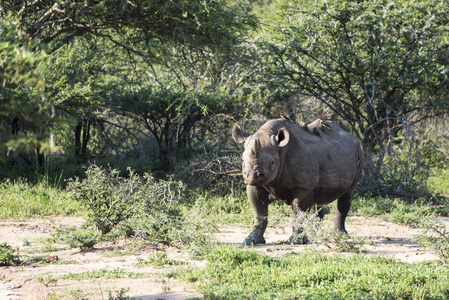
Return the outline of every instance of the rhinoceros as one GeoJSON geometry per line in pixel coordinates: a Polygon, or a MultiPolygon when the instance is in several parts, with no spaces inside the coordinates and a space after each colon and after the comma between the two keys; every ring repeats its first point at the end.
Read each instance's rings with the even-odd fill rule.
{"type": "MultiPolygon", "coordinates": [[[[268,121],[253,134],[246,133],[237,123],[233,126],[232,133],[233,139],[238,143],[244,143],[244,151],[242,155],[242,171],[244,180],[246,184],[247,196],[254,215],[254,228],[250,235],[245,239],[244,244],[265,244],[264,233],[268,223],[268,205],[278,198],[292,207],[292,218],[296,217],[298,210],[305,212],[311,212],[338,199],[335,214],[335,226],[337,230],[346,233],[345,220],[349,211],[354,191],[362,171],[363,157],[358,139],[332,122],[319,119],[307,125],[300,126],[288,120],[277,119],[268,121]]],[[[307,238],[299,238],[301,231],[301,226],[296,224],[293,219],[293,234],[289,241],[293,244],[307,243],[307,238]]],[[[319,213],[321,219],[325,213],[319,213]]]]}

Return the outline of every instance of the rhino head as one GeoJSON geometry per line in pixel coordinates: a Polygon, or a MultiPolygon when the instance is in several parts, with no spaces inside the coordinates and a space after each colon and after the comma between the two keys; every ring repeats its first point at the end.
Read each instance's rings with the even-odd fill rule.
{"type": "Polygon", "coordinates": [[[289,138],[289,132],[284,128],[280,128],[276,134],[266,130],[259,130],[254,134],[250,134],[241,129],[239,125],[235,124],[232,131],[233,139],[238,143],[244,143],[244,147],[245,149],[242,155],[242,171],[244,180],[247,185],[267,185],[275,179],[278,173],[279,167],[281,162],[279,153],[281,148],[288,144],[289,138]]]}

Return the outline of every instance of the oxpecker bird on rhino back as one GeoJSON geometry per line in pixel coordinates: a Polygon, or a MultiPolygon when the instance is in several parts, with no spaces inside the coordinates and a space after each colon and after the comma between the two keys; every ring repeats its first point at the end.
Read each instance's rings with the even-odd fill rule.
{"type": "MultiPolygon", "coordinates": [[[[303,127],[281,119],[267,121],[255,134],[250,134],[244,131],[239,125],[235,124],[232,131],[233,139],[238,143],[244,143],[244,151],[242,155],[242,171],[244,180],[247,186],[247,195],[254,214],[254,228],[252,232],[245,240],[244,244],[265,244],[264,234],[268,221],[268,205],[275,199],[279,199],[292,207],[293,231],[290,242],[295,244],[306,243],[306,239],[299,238],[302,229],[294,220],[298,211],[311,212],[338,199],[335,214],[335,226],[337,230],[346,233],[345,220],[350,208],[353,194],[362,170],[362,156],[359,141],[352,135],[328,120],[325,124],[331,128],[319,136],[306,132],[303,127]]],[[[311,131],[322,126],[323,121],[319,119],[307,125],[311,131]]]]}

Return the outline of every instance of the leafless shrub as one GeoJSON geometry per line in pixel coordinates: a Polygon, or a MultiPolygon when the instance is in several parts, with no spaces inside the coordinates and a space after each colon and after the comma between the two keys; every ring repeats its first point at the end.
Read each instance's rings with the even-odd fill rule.
{"type": "MultiPolygon", "coordinates": [[[[418,135],[418,130],[414,123],[404,117],[401,121],[403,128],[400,135],[386,134],[387,139],[379,150],[370,154],[365,154],[364,172],[358,187],[358,193],[369,193],[374,196],[387,196],[405,198],[418,198],[426,196],[426,178],[428,177],[429,169],[422,155],[422,140],[418,135]]],[[[385,130],[389,130],[388,126],[385,130]]]]}
{"type": "Polygon", "coordinates": [[[175,173],[177,178],[185,183],[193,189],[205,190],[222,195],[226,194],[237,189],[239,189],[243,186],[243,182],[241,178],[241,160],[238,153],[230,152],[225,155],[220,155],[216,153],[208,153],[200,156],[196,159],[183,164],[178,165],[175,173]]]}

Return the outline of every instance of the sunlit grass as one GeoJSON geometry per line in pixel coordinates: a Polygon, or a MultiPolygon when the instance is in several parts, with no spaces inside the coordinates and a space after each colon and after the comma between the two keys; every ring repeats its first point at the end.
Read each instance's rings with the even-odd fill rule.
{"type": "Polygon", "coordinates": [[[437,194],[448,196],[449,196],[449,169],[433,169],[430,176],[429,176],[427,184],[428,188],[432,193],[437,194]]]}
{"type": "Polygon", "coordinates": [[[31,184],[24,181],[12,182],[8,180],[0,183],[0,219],[8,219],[6,218],[21,219],[53,215],[83,215],[83,210],[79,203],[69,197],[67,193],[59,188],[52,187],[47,185],[43,182],[35,184],[31,184]]]}
{"type": "Polygon", "coordinates": [[[449,294],[449,268],[435,267],[428,263],[420,263],[410,264],[398,262],[391,258],[376,256],[353,255],[349,257],[345,256],[309,253],[290,253],[280,257],[271,257],[253,250],[227,246],[217,248],[207,256],[207,263],[205,268],[195,268],[181,273],[181,278],[187,281],[197,283],[198,290],[205,294],[205,299],[419,299],[446,299],[449,294]]]}
{"type": "Polygon", "coordinates": [[[131,272],[120,268],[110,270],[106,269],[102,269],[89,271],[78,273],[70,273],[66,275],[59,276],[58,279],[82,280],[88,279],[101,278],[144,278],[153,276],[152,274],[142,273],[131,272]]]}

